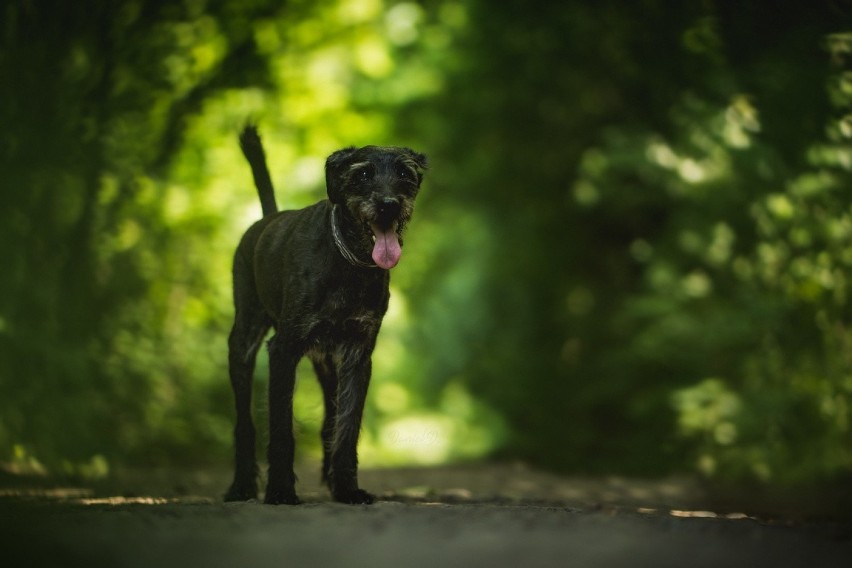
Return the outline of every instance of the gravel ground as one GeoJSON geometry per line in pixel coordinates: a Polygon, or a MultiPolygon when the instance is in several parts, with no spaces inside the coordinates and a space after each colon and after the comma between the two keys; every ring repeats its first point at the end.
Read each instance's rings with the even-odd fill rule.
{"type": "Polygon", "coordinates": [[[568,566],[588,567],[653,566],[841,567],[852,563],[852,523],[757,514],[747,511],[707,509],[708,500],[696,483],[681,479],[641,481],[616,478],[594,479],[561,478],[517,467],[480,466],[467,468],[364,471],[361,484],[379,494],[381,501],[371,506],[349,506],[332,503],[317,483],[311,483],[313,467],[301,473],[300,493],[306,503],[297,507],[271,507],[253,503],[222,503],[219,495],[227,484],[227,472],[127,472],[106,483],[79,485],[0,479],[0,519],[0,562],[5,566],[169,567],[186,566],[427,566],[503,567],[568,566]]]}

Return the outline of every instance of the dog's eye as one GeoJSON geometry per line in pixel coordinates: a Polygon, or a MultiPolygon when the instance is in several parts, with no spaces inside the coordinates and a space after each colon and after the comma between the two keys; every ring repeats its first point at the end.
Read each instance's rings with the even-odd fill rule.
{"type": "Polygon", "coordinates": [[[407,167],[403,165],[399,165],[396,169],[397,176],[401,179],[406,180],[412,180],[412,174],[411,170],[407,167]]]}
{"type": "Polygon", "coordinates": [[[368,168],[361,168],[363,169],[359,170],[358,175],[359,180],[364,181],[368,181],[371,179],[372,175],[372,171],[368,168]]]}

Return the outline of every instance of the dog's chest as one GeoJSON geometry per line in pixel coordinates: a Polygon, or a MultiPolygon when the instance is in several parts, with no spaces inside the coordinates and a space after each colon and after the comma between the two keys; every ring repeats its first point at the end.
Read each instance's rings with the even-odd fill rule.
{"type": "Polygon", "coordinates": [[[364,336],[375,336],[387,308],[389,294],[385,284],[359,282],[357,286],[350,282],[337,282],[331,281],[326,283],[324,289],[317,290],[316,303],[307,315],[305,330],[310,339],[323,343],[336,342],[347,337],[364,336]]]}

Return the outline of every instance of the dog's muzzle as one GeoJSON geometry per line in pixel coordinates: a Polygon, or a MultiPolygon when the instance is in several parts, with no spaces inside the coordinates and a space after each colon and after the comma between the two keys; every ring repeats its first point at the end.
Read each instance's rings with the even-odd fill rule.
{"type": "Polygon", "coordinates": [[[377,215],[376,223],[382,226],[388,226],[396,221],[401,211],[401,206],[398,200],[394,198],[383,198],[376,207],[377,215]]]}

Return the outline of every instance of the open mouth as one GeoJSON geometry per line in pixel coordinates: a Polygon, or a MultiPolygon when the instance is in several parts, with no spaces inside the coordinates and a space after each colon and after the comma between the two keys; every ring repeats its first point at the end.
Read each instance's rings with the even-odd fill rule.
{"type": "Polygon", "coordinates": [[[370,223],[373,245],[372,258],[376,265],[387,270],[396,266],[400,260],[401,254],[401,245],[399,235],[397,231],[399,225],[397,221],[392,221],[390,228],[384,228],[375,223],[370,223]]]}

